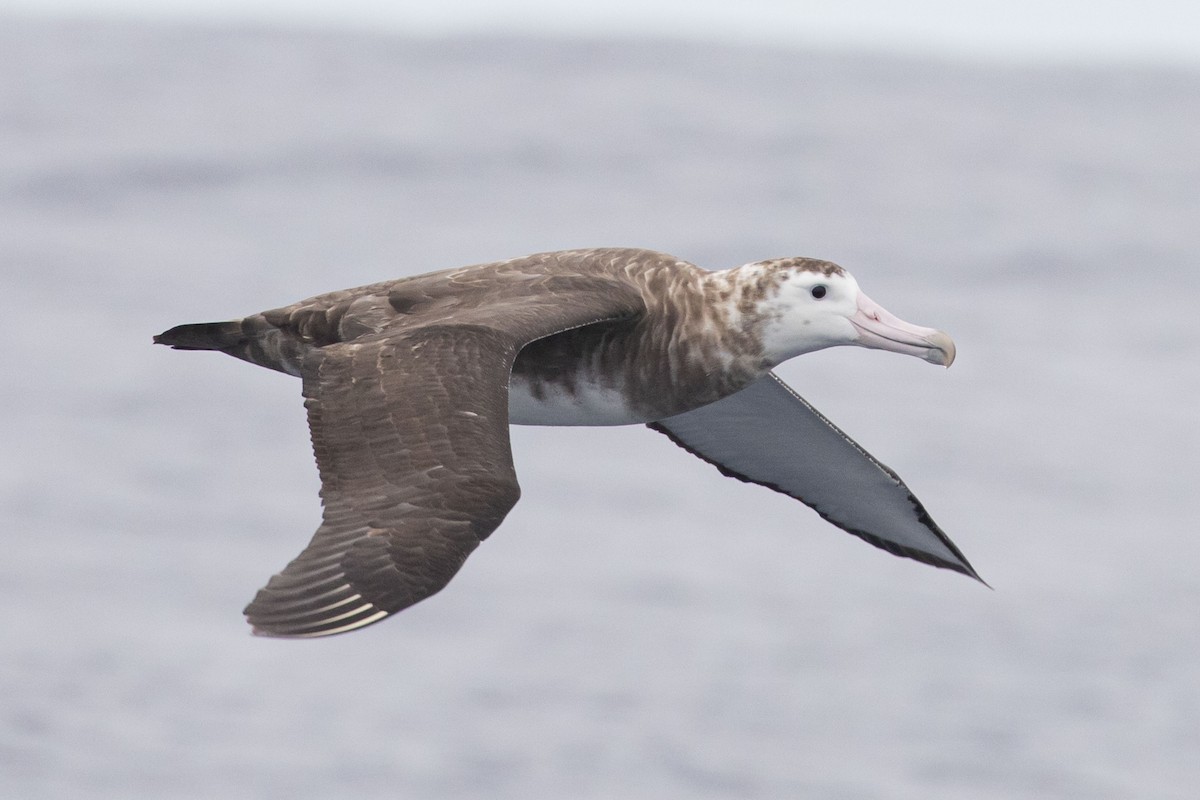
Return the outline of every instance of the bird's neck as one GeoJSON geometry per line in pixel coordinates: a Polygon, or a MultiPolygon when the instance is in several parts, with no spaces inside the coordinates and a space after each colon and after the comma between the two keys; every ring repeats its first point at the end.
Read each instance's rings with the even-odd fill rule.
{"type": "Polygon", "coordinates": [[[751,264],[729,270],[710,271],[697,268],[660,277],[669,284],[656,286],[646,297],[652,319],[669,321],[667,325],[655,325],[656,335],[664,338],[652,345],[652,349],[665,355],[674,384],[688,385],[692,397],[710,402],[737,391],[766,374],[774,365],[765,356],[763,347],[764,309],[778,290],[778,281],[770,271],[751,264]]]}
{"type": "Polygon", "coordinates": [[[760,263],[751,263],[739,267],[715,272],[704,272],[700,277],[701,291],[705,300],[701,305],[701,312],[720,332],[724,347],[727,351],[760,376],[784,359],[774,357],[765,343],[771,326],[780,314],[779,298],[781,281],[780,272],[760,263]]]}

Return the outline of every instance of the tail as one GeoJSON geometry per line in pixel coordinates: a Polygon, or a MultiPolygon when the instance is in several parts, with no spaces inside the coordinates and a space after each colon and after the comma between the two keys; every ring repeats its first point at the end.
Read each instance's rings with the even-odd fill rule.
{"type": "Polygon", "coordinates": [[[308,346],[265,321],[260,314],[242,320],[179,325],[153,337],[154,342],[179,350],[208,350],[221,352],[263,367],[294,375],[300,375],[300,365],[308,346]]]}
{"type": "Polygon", "coordinates": [[[167,345],[176,350],[202,350],[235,351],[244,348],[249,342],[250,337],[246,335],[241,321],[235,321],[179,325],[153,337],[154,343],[167,345]]]}

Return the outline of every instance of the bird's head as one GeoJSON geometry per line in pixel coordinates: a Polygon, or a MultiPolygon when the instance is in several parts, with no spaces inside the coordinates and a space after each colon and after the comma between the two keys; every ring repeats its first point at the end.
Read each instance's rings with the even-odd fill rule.
{"type": "Polygon", "coordinates": [[[838,345],[854,345],[916,356],[935,364],[949,366],[955,358],[955,347],[951,338],[943,332],[903,321],[869,298],[859,287],[853,276],[833,263],[811,259],[796,258],[757,263],[746,267],[761,275],[758,281],[762,295],[756,304],[762,327],[763,348],[768,361],[778,363],[800,354],[838,345]]]}

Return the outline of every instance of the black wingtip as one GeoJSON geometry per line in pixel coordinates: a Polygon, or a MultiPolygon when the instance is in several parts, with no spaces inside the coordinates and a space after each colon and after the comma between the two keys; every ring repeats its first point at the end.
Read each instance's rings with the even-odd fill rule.
{"type": "MultiPolygon", "coordinates": [[[[911,501],[921,514],[930,530],[939,536],[945,545],[950,549],[957,559],[957,563],[938,559],[925,562],[941,567],[950,569],[975,580],[987,588],[994,591],[994,587],[984,580],[959,549],[940,528],[933,521],[918,500],[910,494],[911,501]]],[[[911,559],[915,557],[910,554],[904,554],[911,559]]],[[[923,560],[917,556],[918,561],[923,560]]]]}
{"type": "MultiPolygon", "coordinates": [[[[957,548],[947,540],[947,544],[951,546],[958,560],[957,562],[943,559],[923,553],[915,552],[905,552],[901,553],[893,551],[876,542],[869,542],[876,546],[907,558],[961,574],[974,580],[991,590],[996,590],[987,581],[983,579],[957,548]]],[[[858,534],[861,538],[865,538],[862,534],[858,534]]]]}
{"type": "Polygon", "coordinates": [[[973,578],[984,586],[990,590],[995,591],[995,588],[974,571],[973,567],[968,576],[973,578]]]}

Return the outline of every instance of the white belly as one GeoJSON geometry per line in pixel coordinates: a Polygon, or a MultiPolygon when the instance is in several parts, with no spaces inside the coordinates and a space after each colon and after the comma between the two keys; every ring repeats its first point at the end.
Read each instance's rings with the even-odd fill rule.
{"type": "Polygon", "coordinates": [[[591,383],[578,383],[569,391],[555,383],[538,383],[537,392],[525,378],[514,375],[509,387],[509,415],[511,424],[531,425],[580,426],[601,426],[635,424],[652,421],[631,411],[622,393],[618,390],[603,388],[591,383]]]}

